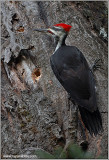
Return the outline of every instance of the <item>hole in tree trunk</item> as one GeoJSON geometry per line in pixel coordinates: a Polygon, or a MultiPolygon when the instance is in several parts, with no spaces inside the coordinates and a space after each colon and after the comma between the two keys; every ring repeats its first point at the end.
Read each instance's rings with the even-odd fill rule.
{"type": "Polygon", "coordinates": [[[32,78],[35,83],[35,80],[39,81],[38,80],[40,79],[41,75],[41,69],[39,68],[35,68],[32,73],[32,78]]]}

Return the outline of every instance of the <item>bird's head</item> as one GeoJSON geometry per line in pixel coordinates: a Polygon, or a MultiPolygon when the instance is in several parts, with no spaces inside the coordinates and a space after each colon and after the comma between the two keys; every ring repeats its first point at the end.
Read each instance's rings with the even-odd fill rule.
{"type": "Polygon", "coordinates": [[[52,27],[45,29],[34,29],[34,31],[44,32],[45,33],[49,33],[54,36],[59,37],[61,37],[67,35],[70,30],[72,26],[62,23],[58,23],[60,24],[57,24],[52,27]]]}

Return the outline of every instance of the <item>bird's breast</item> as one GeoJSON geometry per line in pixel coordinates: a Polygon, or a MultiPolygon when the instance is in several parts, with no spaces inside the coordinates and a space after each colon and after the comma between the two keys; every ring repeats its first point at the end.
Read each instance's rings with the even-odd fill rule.
{"type": "Polygon", "coordinates": [[[78,52],[79,51],[75,48],[77,47],[64,46],[62,47],[61,47],[55,52],[54,53],[51,57],[51,58],[53,62],[57,67],[61,69],[61,68],[65,67],[63,68],[71,67],[71,68],[73,67],[74,69],[79,67],[82,62],[82,55],[79,55],[82,53],[78,52]]]}

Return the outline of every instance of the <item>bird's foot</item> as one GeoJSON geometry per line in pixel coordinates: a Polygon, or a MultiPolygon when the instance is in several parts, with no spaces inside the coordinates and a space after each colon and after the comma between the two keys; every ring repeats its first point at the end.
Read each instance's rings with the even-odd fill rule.
{"type": "Polygon", "coordinates": [[[96,59],[94,63],[91,68],[92,72],[93,72],[98,69],[101,68],[99,69],[104,69],[100,66],[102,66],[102,60],[100,59],[96,59]]]}

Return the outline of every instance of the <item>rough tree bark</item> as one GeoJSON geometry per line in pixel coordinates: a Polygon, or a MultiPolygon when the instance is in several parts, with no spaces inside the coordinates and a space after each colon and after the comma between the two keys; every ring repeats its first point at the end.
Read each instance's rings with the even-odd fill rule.
{"type": "Polygon", "coordinates": [[[90,66],[92,65],[96,58],[102,59],[103,70],[96,70],[95,75],[97,90],[97,96],[98,106],[102,116],[103,122],[104,132],[96,137],[92,137],[88,134],[89,149],[96,157],[101,154],[106,157],[108,152],[107,141],[107,116],[108,112],[107,101],[107,53],[107,10],[105,2],[60,2],[16,1],[6,1],[1,3],[2,13],[2,23],[1,27],[2,31],[2,58],[1,69],[2,73],[1,82],[2,82],[1,89],[1,95],[2,105],[1,109],[2,113],[1,116],[2,128],[1,132],[2,148],[2,158],[5,155],[10,155],[32,154],[37,148],[41,148],[52,153],[55,148],[60,145],[63,146],[70,141],[80,144],[84,139],[80,126],[77,123],[77,119],[79,115],[77,108],[68,99],[68,95],[61,85],[55,77],[50,66],[49,60],[55,48],[53,39],[47,35],[32,32],[32,29],[39,28],[45,28],[61,22],[72,25],[72,28],[66,42],[69,45],[75,45],[83,52],[90,66]]]}

